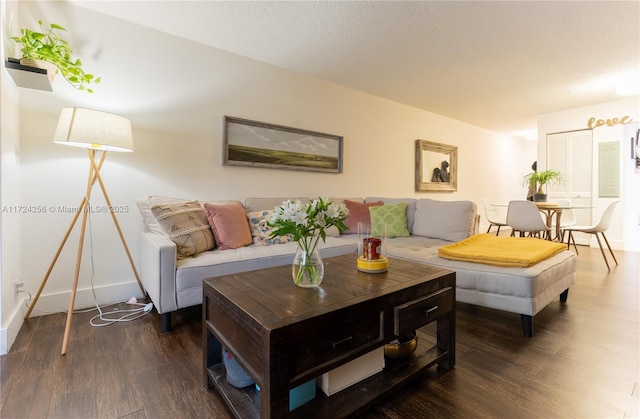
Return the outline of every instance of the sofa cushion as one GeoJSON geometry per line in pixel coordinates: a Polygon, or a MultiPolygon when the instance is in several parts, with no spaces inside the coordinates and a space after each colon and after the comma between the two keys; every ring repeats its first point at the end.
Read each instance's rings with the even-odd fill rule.
{"type": "Polygon", "coordinates": [[[213,249],[215,245],[215,241],[204,210],[198,201],[181,202],[160,204],[156,204],[150,207],[150,210],[160,226],[163,233],[177,245],[177,258],[180,259],[192,256],[201,252],[213,249]]]}
{"type": "Polygon", "coordinates": [[[474,203],[470,201],[438,201],[424,198],[417,201],[415,217],[412,234],[422,236],[441,239],[449,241],[460,241],[470,236],[473,232],[473,228],[475,221],[476,208],[474,203]]]}
{"type": "Polygon", "coordinates": [[[261,211],[257,211],[248,213],[247,216],[254,244],[261,245],[284,244],[292,241],[293,239],[292,235],[288,234],[287,235],[270,238],[271,233],[274,231],[274,228],[268,226],[267,221],[274,211],[272,210],[265,210],[261,211]]]}
{"type": "Polygon", "coordinates": [[[402,202],[407,203],[407,226],[411,232],[414,221],[414,217],[416,206],[417,198],[398,198],[376,197],[367,197],[364,202],[369,202],[382,201],[385,205],[392,204],[396,204],[402,202]]]}
{"type": "Polygon", "coordinates": [[[345,222],[347,229],[343,234],[351,234],[358,233],[358,223],[371,224],[371,220],[369,210],[370,207],[378,206],[382,206],[384,202],[379,201],[364,203],[349,200],[345,198],[344,203],[349,212],[345,222]]]}
{"type": "Polygon", "coordinates": [[[236,201],[231,201],[226,203],[205,203],[204,205],[209,223],[213,232],[218,248],[222,250],[233,249],[251,244],[253,240],[244,208],[240,202],[236,201]]]}
{"type": "Polygon", "coordinates": [[[400,237],[406,237],[410,235],[408,227],[406,212],[407,204],[403,202],[398,202],[400,203],[380,206],[374,206],[369,208],[371,223],[371,234],[374,236],[381,237],[384,232],[385,225],[386,223],[387,238],[400,237]]]}

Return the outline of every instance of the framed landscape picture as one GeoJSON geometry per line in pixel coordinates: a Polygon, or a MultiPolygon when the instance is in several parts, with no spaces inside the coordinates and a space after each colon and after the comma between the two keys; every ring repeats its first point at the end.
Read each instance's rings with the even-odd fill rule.
{"type": "Polygon", "coordinates": [[[244,166],[335,173],[342,173],[343,155],[343,137],[300,129],[254,121],[233,117],[225,116],[224,129],[224,165],[235,166],[244,166]]]}

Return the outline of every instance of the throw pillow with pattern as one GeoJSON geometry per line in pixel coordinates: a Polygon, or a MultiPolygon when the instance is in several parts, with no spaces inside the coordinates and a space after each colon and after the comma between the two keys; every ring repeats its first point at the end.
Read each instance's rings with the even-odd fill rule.
{"type": "Polygon", "coordinates": [[[273,232],[274,228],[268,226],[267,221],[272,214],[274,210],[264,210],[262,211],[257,211],[248,213],[247,216],[254,244],[259,245],[265,245],[282,244],[291,242],[293,238],[292,235],[278,236],[279,237],[270,238],[271,233],[273,232]]]}
{"type": "Polygon", "coordinates": [[[374,236],[381,237],[384,232],[384,228],[386,223],[387,235],[388,238],[397,237],[408,237],[410,234],[408,229],[408,225],[406,212],[407,208],[407,204],[403,202],[401,203],[393,204],[389,204],[381,206],[373,206],[369,208],[371,223],[371,234],[374,236]]]}

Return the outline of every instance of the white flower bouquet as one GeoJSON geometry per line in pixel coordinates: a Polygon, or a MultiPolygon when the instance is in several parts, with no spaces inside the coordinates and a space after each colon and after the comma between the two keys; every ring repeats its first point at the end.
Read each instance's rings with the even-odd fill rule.
{"type": "MultiPolygon", "coordinates": [[[[329,227],[336,226],[341,233],[347,229],[344,221],[348,214],[348,210],[344,204],[334,204],[327,198],[320,197],[309,203],[303,203],[299,200],[287,200],[280,206],[276,207],[267,224],[274,229],[269,238],[274,238],[280,236],[291,235],[298,244],[303,260],[307,259],[311,260],[311,256],[316,252],[320,240],[326,241],[326,231],[329,227]]],[[[310,263],[303,263],[293,280],[299,285],[306,275],[312,280],[318,282],[322,279],[314,265],[310,263]]]]}

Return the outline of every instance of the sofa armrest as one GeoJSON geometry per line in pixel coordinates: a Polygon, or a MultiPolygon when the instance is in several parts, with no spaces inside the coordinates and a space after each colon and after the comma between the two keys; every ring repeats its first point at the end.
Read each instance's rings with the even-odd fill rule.
{"type": "Polygon", "coordinates": [[[159,314],[178,310],[176,298],[176,271],[177,249],[176,244],[162,234],[147,232],[143,232],[140,242],[141,268],[141,282],[159,314]]]}

